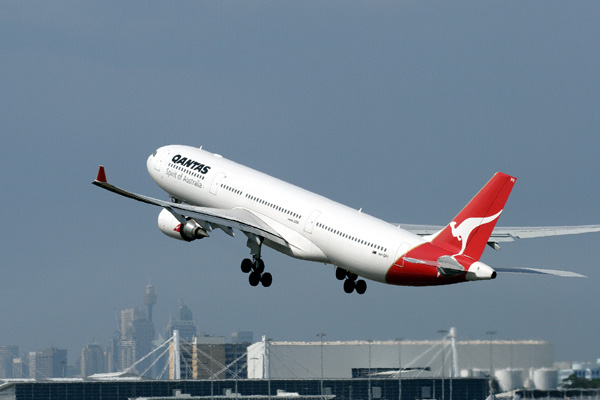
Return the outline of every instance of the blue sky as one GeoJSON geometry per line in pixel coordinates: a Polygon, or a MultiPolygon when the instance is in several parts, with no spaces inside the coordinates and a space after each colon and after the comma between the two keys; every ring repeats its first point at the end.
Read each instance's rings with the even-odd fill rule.
{"type": "Polygon", "coordinates": [[[275,283],[268,289],[250,287],[238,264],[248,253],[243,237],[231,238],[224,234],[189,244],[169,239],[156,229],[157,209],[120,198],[90,185],[100,164],[105,165],[110,182],[155,197],[166,197],[146,174],[146,157],[163,144],[196,145],[392,222],[446,224],[497,170],[519,178],[498,225],[508,226],[600,224],[598,205],[600,98],[600,5],[596,2],[357,2],[353,1],[253,2],[0,2],[0,124],[3,140],[0,174],[3,190],[0,331],[0,345],[19,345],[22,352],[53,346],[68,348],[70,364],[93,338],[104,345],[116,328],[115,315],[119,310],[141,305],[145,286],[151,280],[159,297],[154,316],[161,331],[183,298],[190,307],[201,332],[228,336],[235,330],[250,330],[280,340],[314,340],[320,331],[330,340],[363,339],[436,338],[438,330],[456,326],[460,338],[484,338],[487,330],[496,330],[500,339],[547,339],[555,345],[556,360],[591,360],[600,357],[600,318],[597,311],[599,278],[596,235],[529,240],[504,245],[502,251],[485,250],[482,260],[491,265],[569,269],[587,275],[588,279],[560,279],[507,275],[492,281],[433,288],[403,288],[371,283],[365,296],[346,296],[331,266],[301,262],[266,249],[263,256],[275,283]]]}

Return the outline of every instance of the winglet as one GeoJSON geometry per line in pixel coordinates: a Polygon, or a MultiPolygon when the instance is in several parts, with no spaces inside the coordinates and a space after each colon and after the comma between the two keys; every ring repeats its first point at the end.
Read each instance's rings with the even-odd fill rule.
{"type": "Polygon", "coordinates": [[[99,168],[96,180],[97,182],[106,183],[107,183],[104,167],[101,165],[99,168]]]}

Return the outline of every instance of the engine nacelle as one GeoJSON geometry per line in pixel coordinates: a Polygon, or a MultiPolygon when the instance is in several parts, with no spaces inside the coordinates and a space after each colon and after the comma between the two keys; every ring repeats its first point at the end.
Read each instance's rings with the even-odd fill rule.
{"type": "Polygon", "coordinates": [[[197,239],[201,239],[210,235],[193,219],[187,219],[187,223],[183,224],[176,219],[170,211],[164,209],[159,213],[158,220],[158,226],[161,231],[169,237],[189,242],[197,239]]]}

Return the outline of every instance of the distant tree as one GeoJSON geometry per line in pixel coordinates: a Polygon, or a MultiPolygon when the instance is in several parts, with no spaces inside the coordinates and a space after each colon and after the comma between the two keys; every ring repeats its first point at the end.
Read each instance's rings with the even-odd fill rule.
{"type": "Polygon", "coordinates": [[[563,387],[567,389],[577,388],[580,389],[596,389],[600,388],[600,379],[596,379],[590,380],[583,378],[578,377],[574,374],[572,374],[563,380],[563,387]]]}

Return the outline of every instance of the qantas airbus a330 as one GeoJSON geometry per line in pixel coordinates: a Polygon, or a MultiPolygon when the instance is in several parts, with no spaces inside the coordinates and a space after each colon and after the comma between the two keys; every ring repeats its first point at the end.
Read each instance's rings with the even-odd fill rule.
{"type": "Polygon", "coordinates": [[[404,225],[392,224],[224,158],[199,148],[177,145],[160,147],[147,160],[147,168],[151,178],[171,197],[169,202],[129,192],[107,183],[104,167],[100,166],[97,177],[93,184],[123,196],[163,208],[158,215],[158,229],[172,238],[189,241],[206,238],[217,228],[232,236],[237,229],[245,234],[252,258],[243,259],[241,270],[248,274],[251,286],[270,286],[273,278],[265,269],[261,251],[263,245],[299,259],[334,265],[336,278],[343,281],[344,292],[364,294],[367,284],[361,277],[388,284],[412,286],[443,285],[469,281],[495,279],[497,271],[545,274],[576,277],[581,275],[571,272],[529,268],[493,268],[479,261],[486,244],[499,250],[498,243],[523,238],[583,233],[600,231],[600,225],[522,228],[494,228],[516,181],[514,177],[498,172],[491,179],[447,226],[404,225]]]}

